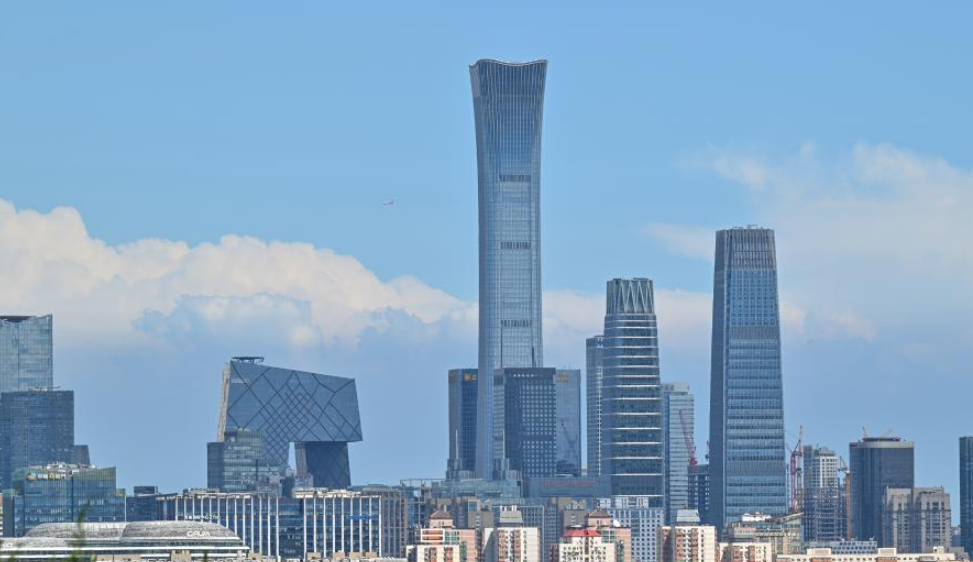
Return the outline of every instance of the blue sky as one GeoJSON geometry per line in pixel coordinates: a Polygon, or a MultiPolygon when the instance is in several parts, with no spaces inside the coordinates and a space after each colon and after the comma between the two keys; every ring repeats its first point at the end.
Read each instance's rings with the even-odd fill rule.
{"type": "Polygon", "coordinates": [[[966,414],[973,360],[973,226],[973,158],[969,151],[973,78],[966,72],[971,6],[960,2],[676,3],[462,3],[172,2],[2,3],[0,15],[0,304],[7,313],[55,313],[57,381],[78,393],[78,438],[91,444],[94,462],[117,465],[122,484],[155,484],[172,489],[205,484],[205,442],[215,435],[220,369],[230,354],[264,354],[269,363],[357,377],[366,439],[352,449],[353,471],[358,482],[441,475],[446,465],[445,370],[475,363],[476,215],[475,147],[467,65],[479,58],[549,59],[544,135],[542,205],[546,356],[553,366],[583,365],[584,336],[598,333],[605,280],[618,276],[650,276],[659,293],[663,380],[689,382],[697,395],[697,440],[704,449],[708,396],[712,231],[753,222],[777,229],[785,336],[785,386],[788,431],[845,453],[864,425],[876,435],[888,429],[917,441],[918,483],[947,486],[957,496],[957,436],[973,432],[966,414]]]}

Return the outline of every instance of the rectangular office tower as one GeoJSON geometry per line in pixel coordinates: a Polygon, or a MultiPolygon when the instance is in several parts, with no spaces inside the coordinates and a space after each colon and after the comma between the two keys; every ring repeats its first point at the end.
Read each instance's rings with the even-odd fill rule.
{"type": "Polygon", "coordinates": [[[502,455],[502,427],[495,418],[493,378],[501,367],[531,368],[543,366],[540,239],[540,191],[542,119],[547,62],[511,63],[481,59],[470,67],[475,120],[478,172],[479,232],[479,372],[477,474],[489,478],[494,469],[494,460],[502,455]]]}
{"type": "Polygon", "coordinates": [[[44,466],[48,464],[61,462],[68,463],[74,459],[74,391],[33,390],[3,393],[0,398],[0,478],[3,488],[13,487],[13,476],[17,470],[33,466],[44,466]]]}
{"type": "Polygon", "coordinates": [[[0,393],[53,387],[52,351],[53,347],[52,328],[52,316],[0,316],[0,393]]]}
{"type": "Polygon", "coordinates": [[[719,527],[748,513],[758,512],[780,516],[789,510],[786,476],[780,332],[776,255],[774,233],[769,229],[747,227],[718,231],[716,235],[711,360],[710,451],[710,515],[712,524],[719,527]]]}
{"type": "Polygon", "coordinates": [[[965,436],[959,438],[960,484],[960,522],[962,545],[967,553],[973,553],[973,436],[965,436]]]}
{"type": "Polygon", "coordinates": [[[504,479],[502,472],[508,469],[516,471],[525,479],[529,478],[553,476],[556,470],[556,423],[555,368],[506,368],[498,371],[494,378],[496,418],[502,424],[500,433],[503,447],[497,460],[498,470],[492,476],[496,479],[504,479]]]}
{"type": "Polygon", "coordinates": [[[599,476],[601,472],[602,390],[602,382],[603,366],[602,362],[603,336],[599,335],[586,339],[586,400],[587,436],[587,476],[599,476]]]}
{"type": "Polygon", "coordinates": [[[616,279],[607,282],[603,348],[602,427],[602,474],[610,477],[612,496],[646,496],[647,507],[664,508],[664,493],[662,415],[658,345],[652,281],[646,278],[616,279]]]}
{"type": "Polygon", "coordinates": [[[850,443],[851,515],[852,538],[863,540],[875,539],[879,545],[884,545],[882,524],[884,503],[886,490],[890,488],[914,488],[914,443],[897,437],[864,437],[861,441],[850,443]]]}
{"type": "Polygon", "coordinates": [[[555,374],[556,440],[556,474],[566,476],[581,476],[581,371],[574,369],[558,369],[555,374]]]}
{"type": "Polygon", "coordinates": [[[693,441],[694,428],[694,397],[689,391],[689,385],[682,383],[662,384],[663,437],[665,466],[665,504],[668,524],[675,524],[677,513],[682,510],[690,509],[689,473],[691,466],[695,464],[695,457],[693,441]]]}
{"type": "Polygon", "coordinates": [[[449,442],[449,459],[447,465],[447,479],[454,480],[473,478],[475,473],[478,372],[474,367],[465,369],[452,369],[448,371],[448,420],[449,442]]]}

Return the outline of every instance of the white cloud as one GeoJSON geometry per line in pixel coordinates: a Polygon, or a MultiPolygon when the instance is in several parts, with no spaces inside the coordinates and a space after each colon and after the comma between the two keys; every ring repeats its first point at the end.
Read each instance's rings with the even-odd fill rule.
{"type": "Polygon", "coordinates": [[[142,331],[149,329],[172,336],[207,326],[231,334],[254,325],[277,322],[288,325],[286,339],[295,344],[355,344],[366,329],[383,329],[390,314],[403,313],[428,325],[446,317],[469,315],[469,305],[410,276],[384,282],[355,258],[303,243],[266,242],[249,236],[227,235],[216,242],[191,247],[183,242],[148,239],[114,247],[90,236],[77,210],[59,207],[45,214],[29,210],[18,211],[11,203],[0,200],[0,306],[4,311],[30,313],[55,312],[59,338],[69,344],[107,339],[129,341],[144,339],[142,331]]]}
{"type": "MultiPolygon", "coordinates": [[[[937,310],[950,315],[958,309],[973,312],[973,220],[973,171],[959,168],[940,158],[930,157],[889,145],[857,144],[846,157],[828,161],[819,157],[813,144],[805,144],[791,157],[776,161],[759,154],[730,150],[716,150],[709,154],[708,166],[725,179],[748,188],[754,217],[776,231],[781,281],[782,315],[785,331],[810,339],[874,339],[882,330],[907,325],[911,316],[937,310]]],[[[663,247],[675,253],[711,260],[703,250],[704,229],[671,224],[647,226],[647,232],[663,247]]]]}

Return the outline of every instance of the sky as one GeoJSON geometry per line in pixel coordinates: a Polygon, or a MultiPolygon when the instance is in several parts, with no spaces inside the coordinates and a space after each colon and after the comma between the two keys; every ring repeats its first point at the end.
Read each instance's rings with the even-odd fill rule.
{"type": "Polygon", "coordinates": [[[361,483],[443,475],[447,457],[446,370],[476,365],[477,219],[475,140],[468,66],[480,58],[549,61],[543,141],[542,214],[545,357],[555,367],[584,367],[584,339],[601,331],[606,279],[647,275],[655,281],[664,382],[688,382],[696,396],[696,442],[702,456],[707,438],[710,328],[714,230],[753,223],[777,231],[787,439],[829,446],[847,457],[848,442],[888,431],[916,442],[917,485],[945,485],[958,508],[958,436],[973,433],[967,407],[973,387],[973,161],[967,132],[973,130],[970,19],[973,7],[962,2],[666,3],[207,2],[174,0],[162,3],[0,2],[0,312],[55,315],[55,383],[76,392],[77,441],[89,444],[95,464],[117,466],[120,485],[155,484],[168,491],[205,485],[205,443],[215,438],[222,366],[233,355],[263,355],[269,364],[357,378],[365,441],[351,445],[353,481],[361,483]]]}

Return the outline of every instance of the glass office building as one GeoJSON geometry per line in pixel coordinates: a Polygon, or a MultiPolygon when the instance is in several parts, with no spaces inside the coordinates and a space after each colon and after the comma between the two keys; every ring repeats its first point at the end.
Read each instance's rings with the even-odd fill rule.
{"type": "Polygon", "coordinates": [[[587,442],[587,476],[599,476],[601,472],[602,390],[602,382],[603,368],[602,364],[603,336],[599,335],[586,339],[586,392],[587,442]]]}
{"type": "Polygon", "coordinates": [[[719,528],[747,513],[759,512],[771,515],[785,514],[788,509],[785,456],[780,329],[774,232],[768,229],[748,227],[717,231],[716,235],[711,362],[710,461],[709,473],[711,486],[710,507],[711,522],[719,528]]]}
{"type": "Polygon", "coordinates": [[[479,373],[477,438],[477,474],[489,478],[495,469],[494,460],[502,455],[502,425],[496,420],[492,377],[502,368],[543,367],[540,238],[540,190],[542,117],[547,62],[511,63],[481,59],[470,67],[475,120],[478,172],[479,226],[479,373]]]}
{"type": "Polygon", "coordinates": [[[36,389],[50,389],[53,385],[53,342],[52,315],[38,317],[32,316],[0,316],[0,393],[36,389]]]}
{"type": "Polygon", "coordinates": [[[866,437],[849,445],[849,477],[851,481],[850,518],[852,537],[861,540],[876,540],[880,546],[886,546],[883,521],[886,491],[891,488],[911,488],[915,487],[914,442],[904,441],[899,437],[888,436],[884,437],[866,437]]]}
{"type": "Polygon", "coordinates": [[[581,476],[581,371],[574,369],[558,369],[555,374],[556,440],[556,473],[565,476],[581,476]]]}
{"type": "Polygon", "coordinates": [[[207,487],[225,492],[234,492],[257,491],[260,487],[278,484],[282,469],[278,464],[266,458],[260,433],[248,430],[233,430],[225,432],[223,441],[207,443],[207,487]]]}
{"type": "Polygon", "coordinates": [[[466,369],[453,369],[448,372],[448,420],[449,442],[449,459],[447,469],[447,478],[451,479],[472,478],[475,472],[478,374],[477,369],[468,368],[466,369]]]}
{"type": "Polygon", "coordinates": [[[266,459],[282,468],[287,466],[290,444],[294,442],[298,476],[311,476],[316,487],[342,488],[350,485],[350,467],[347,443],[362,440],[356,385],[353,379],[265,366],[259,357],[237,357],[228,362],[223,373],[223,390],[217,437],[217,442],[225,441],[228,431],[247,430],[260,434],[266,459]]]}
{"type": "Polygon", "coordinates": [[[973,436],[965,436],[959,438],[960,486],[960,523],[962,546],[968,554],[973,552],[973,436]]]}
{"type": "MultiPolygon", "coordinates": [[[[506,368],[499,371],[493,383],[497,392],[496,403],[499,408],[497,417],[503,424],[501,434],[504,447],[502,459],[509,462],[509,466],[504,462],[503,467],[518,471],[523,478],[554,476],[556,469],[556,437],[555,368],[506,368]]],[[[504,476],[498,472],[494,477],[501,480],[504,476]]]]}
{"type": "Polygon", "coordinates": [[[657,328],[652,281],[645,278],[613,279],[607,283],[606,306],[603,340],[602,429],[602,474],[611,477],[612,496],[644,496],[643,501],[649,507],[663,508],[664,494],[662,412],[657,328]]]}
{"type": "Polygon", "coordinates": [[[126,505],[125,490],[116,488],[116,472],[114,467],[99,468],[58,463],[46,466],[21,469],[14,474],[12,485],[4,492],[4,537],[20,537],[32,528],[45,523],[76,523],[81,520],[89,523],[124,522],[126,515],[126,505]]]}
{"type": "Polygon", "coordinates": [[[8,392],[0,395],[0,469],[0,483],[4,488],[12,486],[12,477],[17,470],[33,466],[44,466],[51,463],[71,463],[75,457],[74,434],[74,391],[32,390],[26,391],[8,392]]]}
{"type": "Polygon", "coordinates": [[[678,511],[689,509],[689,480],[690,460],[693,453],[694,417],[694,396],[690,393],[688,384],[680,383],[662,384],[663,434],[665,466],[665,502],[668,524],[675,524],[678,511]]]}

